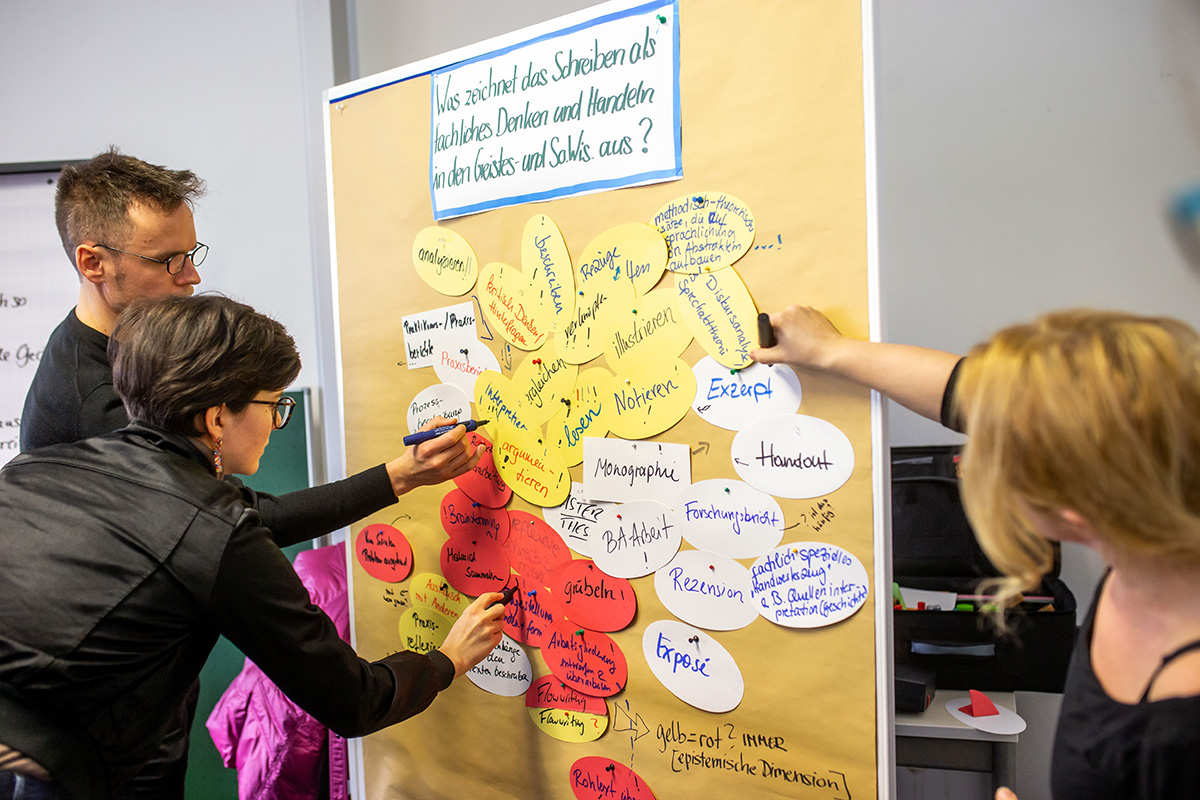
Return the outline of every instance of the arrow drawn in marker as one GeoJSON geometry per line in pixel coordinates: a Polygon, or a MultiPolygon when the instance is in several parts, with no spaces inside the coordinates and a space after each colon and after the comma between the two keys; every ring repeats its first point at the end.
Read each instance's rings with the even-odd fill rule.
{"type": "Polygon", "coordinates": [[[633,742],[650,733],[650,728],[639,713],[632,712],[629,708],[629,703],[626,699],[624,708],[616,703],[614,707],[618,713],[613,728],[613,732],[631,732],[631,748],[633,742]]]}

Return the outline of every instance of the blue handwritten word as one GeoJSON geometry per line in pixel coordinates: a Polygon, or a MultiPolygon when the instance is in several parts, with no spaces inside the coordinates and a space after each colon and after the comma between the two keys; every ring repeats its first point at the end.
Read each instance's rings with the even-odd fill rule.
{"type": "Polygon", "coordinates": [[[552,235],[548,234],[543,237],[534,239],[534,243],[537,248],[541,263],[549,281],[551,295],[557,314],[563,310],[560,293],[563,285],[558,281],[553,259],[545,245],[546,241],[550,239],[552,235]]]}
{"type": "Polygon", "coordinates": [[[688,501],[684,506],[686,522],[695,519],[731,521],[734,533],[741,535],[741,522],[771,527],[778,527],[781,521],[775,511],[756,511],[743,507],[739,509],[724,509],[712,504],[703,507],[696,501],[688,501]]]}
{"type": "Polygon", "coordinates": [[[741,379],[733,380],[728,380],[722,377],[716,377],[711,379],[706,399],[711,400],[727,397],[733,399],[749,397],[756,403],[763,397],[770,398],[773,392],[770,377],[764,382],[749,382],[741,379]]]}
{"type": "Polygon", "coordinates": [[[711,583],[689,576],[684,576],[682,567],[676,566],[670,570],[669,574],[672,580],[672,588],[676,591],[720,598],[725,597],[743,604],[745,600],[742,590],[726,586],[728,585],[711,583]]]}
{"type": "Polygon", "coordinates": [[[618,392],[614,393],[618,414],[623,414],[627,411],[641,408],[644,404],[648,406],[656,399],[665,399],[670,397],[674,391],[678,391],[680,387],[672,379],[665,382],[656,382],[645,389],[634,387],[631,392],[627,392],[623,389],[618,392]]]}
{"type": "Polygon", "coordinates": [[[621,256],[615,247],[604,252],[601,256],[581,265],[580,270],[581,279],[585,281],[591,277],[606,269],[614,268],[616,260],[621,256]]]}
{"type": "Polygon", "coordinates": [[[681,667],[686,671],[698,673],[706,677],[712,677],[706,671],[711,658],[706,658],[702,660],[698,658],[693,659],[690,654],[676,649],[670,644],[671,640],[666,637],[663,633],[659,632],[656,647],[656,657],[670,664],[674,675],[681,667]]]}
{"type": "Polygon", "coordinates": [[[572,420],[570,424],[564,423],[563,427],[564,433],[564,439],[568,446],[572,447],[578,444],[583,437],[584,433],[590,426],[592,421],[600,416],[602,406],[598,404],[595,408],[589,408],[585,415],[579,416],[572,420]]]}

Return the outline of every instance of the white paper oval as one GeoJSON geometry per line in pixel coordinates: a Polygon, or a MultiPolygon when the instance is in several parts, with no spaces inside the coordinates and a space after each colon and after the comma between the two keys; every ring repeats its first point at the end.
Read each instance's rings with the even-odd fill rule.
{"type": "Polygon", "coordinates": [[[543,508],[543,516],[546,522],[556,529],[570,548],[579,554],[593,558],[600,538],[600,531],[614,522],[618,504],[612,502],[590,500],[583,495],[583,483],[572,482],[570,492],[566,501],[558,506],[543,508]]]}
{"type": "Polygon", "coordinates": [[[478,664],[466,674],[470,681],[480,688],[490,693],[507,697],[512,697],[525,694],[532,682],[533,672],[529,656],[521,645],[507,634],[503,634],[500,643],[478,664]]]}
{"type": "Polygon", "coordinates": [[[855,556],[835,545],[818,542],[784,543],[755,561],[750,570],[753,597],[758,613],[771,622],[790,628],[812,628],[837,623],[853,615],[863,604],[868,594],[869,584],[865,567],[855,556]]]}
{"type": "Polygon", "coordinates": [[[478,375],[488,370],[500,373],[499,363],[492,350],[472,334],[452,333],[434,340],[434,372],[442,382],[456,386],[470,397],[474,396],[475,385],[478,375]]]}
{"type": "Polygon", "coordinates": [[[680,492],[673,505],[683,525],[683,538],[696,548],[722,554],[731,558],[756,558],[779,544],[784,534],[784,518],[782,510],[774,498],[741,481],[724,479],[712,479],[691,484],[680,492]]]}
{"type": "Polygon", "coordinates": [[[430,386],[418,393],[409,406],[407,413],[407,425],[410,433],[417,431],[430,420],[437,416],[462,420],[470,419],[471,405],[470,398],[457,385],[445,383],[430,386]]]}
{"type": "Polygon", "coordinates": [[[744,693],[744,680],[739,668],[730,653],[707,633],[684,623],[671,620],[659,620],[648,625],[643,636],[644,657],[655,676],[669,691],[688,704],[713,713],[721,713],[732,710],[739,705],[744,693]]]}
{"type": "Polygon", "coordinates": [[[758,416],[794,415],[800,406],[802,395],[801,385],[795,372],[788,365],[770,365],[754,363],[743,369],[735,371],[719,363],[709,355],[694,364],[697,387],[693,408],[708,423],[729,430],[739,431],[758,416]]]}
{"type": "Polygon", "coordinates": [[[831,423],[815,417],[800,415],[784,415],[754,419],[735,436],[731,448],[734,469],[743,480],[761,491],[774,496],[801,499],[827,495],[842,486],[852,474],[855,462],[853,447],[844,433],[831,423]]]}
{"type": "Polygon", "coordinates": [[[757,618],[757,609],[752,596],[749,570],[740,563],[720,554],[698,550],[680,550],[668,564],[656,571],[654,581],[657,594],[666,609],[683,621],[710,630],[736,630],[747,626],[757,618]]]}
{"type": "Polygon", "coordinates": [[[615,577],[634,578],[650,574],[670,561],[678,551],[681,541],[681,527],[676,513],[665,504],[649,500],[635,500],[620,505],[613,515],[604,515],[607,523],[602,529],[592,557],[598,567],[606,573],[615,577]]]}

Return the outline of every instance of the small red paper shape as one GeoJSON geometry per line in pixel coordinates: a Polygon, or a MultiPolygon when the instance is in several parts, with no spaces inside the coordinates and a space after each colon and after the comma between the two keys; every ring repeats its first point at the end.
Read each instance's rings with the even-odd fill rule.
{"type": "Polygon", "coordinates": [[[998,715],[999,711],[991,700],[984,693],[977,690],[969,690],[971,704],[959,708],[959,711],[973,717],[980,717],[998,715]]]}
{"type": "Polygon", "coordinates": [[[607,715],[607,706],[603,698],[583,694],[564,684],[555,675],[546,675],[533,681],[524,696],[527,708],[550,708],[601,715],[607,715]]]}
{"type": "Polygon", "coordinates": [[[444,543],[440,555],[441,572],[450,585],[464,594],[475,596],[491,591],[500,591],[510,581],[510,567],[507,556],[502,547],[489,537],[452,536],[444,543]]]}
{"type": "Polygon", "coordinates": [[[509,512],[503,508],[493,508],[472,500],[468,494],[461,489],[455,489],[448,492],[442,499],[440,512],[443,527],[449,536],[487,536],[502,545],[507,541],[510,531],[509,512]]]}
{"type": "Polygon", "coordinates": [[[583,629],[565,618],[558,618],[550,626],[549,634],[543,641],[541,648],[544,661],[552,674],[581,693],[599,697],[608,697],[618,693],[625,687],[628,677],[628,667],[626,657],[614,640],[604,633],[583,629]]]}
{"type": "Polygon", "coordinates": [[[453,479],[454,483],[473,500],[489,507],[500,508],[506,505],[512,494],[512,489],[506,485],[496,469],[491,441],[478,431],[468,432],[466,437],[473,448],[480,444],[485,445],[485,452],[474,469],[453,479]]]}
{"type": "Polygon", "coordinates": [[[549,574],[559,566],[572,560],[572,554],[559,533],[540,517],[521,510],[513,510],[509,512],[510,524],[510,534],[504,545],[512,566],[529,584],[528,589],[549,586],[549,574]]]}
{"type": "Polygon", "coordinates": [[[355,551],[358,562],[369,575],[379,580],[387,582],[399,582],[407,578],[412,568],[413,556],[411,545],[401,531],[387,524],[371,524],[360,530],[355,542],[355,551]]]}
{"type": "Polygon", "coordinates": [[[539,584],[514,574],[509,580],[515,582],[517,589],[512,599],[506,606],[504,620],[504,631],[519,642],[540,648],[544,639],[548,635],[551,623],[562,614],[554,597],[539,584]]]}
{"type": "Polygon", "coordinates": [[[598,756],[587,756],[577,760],[571,765],[569,773],[571,788],[577,800],[607,800],[611,798],[627,798],[631,800],[654,800],[655,796],[639,775],[624,765],[598,756]]]}
{"type": "Polygon", "coordinates": [[[550,573],[548,587],[558,600],[559,606],[568,619],[582,627],[598,631],[613,632],[622,630],[631,623],[637,609],[637,598],[632,586],[628,580],[607,575],[589,559],[575,559],[558,567],[550,573]]]}

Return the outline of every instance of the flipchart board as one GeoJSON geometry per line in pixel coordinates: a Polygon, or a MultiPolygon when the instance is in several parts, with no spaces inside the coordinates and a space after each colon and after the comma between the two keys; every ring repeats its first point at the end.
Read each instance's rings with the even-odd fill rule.
{"type": "Polygon", "coordinates": [[[888,794],[887,592],[878,592],[883,534],[879,401],[860,387],[819,374],[750,364],[757,312],[800,302],[826,310],[843,333],[873,336],[875,270],[870,5],[821,0],[734,4],[713,0],[637,3],[621,0],[331,90],[325,95],[339,367],[348,470],[356,471],[396,457],[403,437],[436,413],[491,420],[477,432],[492,449],[469,479],[416,490],[353,528],[349,559],[355,644],[364,658],[433,647],[472,596],[515,582],[503,644],[420,715],[354,743],[356,796],[425,798],[796,797],[858,799],[888,794]]]}

